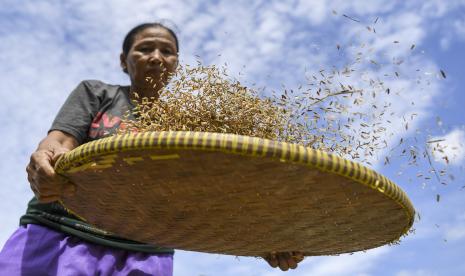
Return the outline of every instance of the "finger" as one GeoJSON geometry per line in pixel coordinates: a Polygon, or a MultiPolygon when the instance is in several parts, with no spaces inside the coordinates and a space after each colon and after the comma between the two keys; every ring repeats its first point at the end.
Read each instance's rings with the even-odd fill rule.
{"type": "Polygon", "coordinates": [[[51,197],[56,198],[60,198],[60,195],[56,190],[40,189],[35,185],[31,185],[31,189],[34,193],[35,195],[38,199],[42,199],[51,197]]]}
{"type": "Polygon", "coordinates": [[[29,174],[33,174],[31,173],[35,172],[35,170],[32,166],[31,164],[32,163],[28,164],[27,168],[26,166],[26,172],[29,174]]]}
{"type": "Polygon", "coordinates": [[[44,175],[48,175],[51,177],[53,177],[55,173],[51,163],[52,161],[52,153],[48,151],[37,151],[31,155],[31,160],[29,166],[30,168],[34,170],[38,173],[44,175]]]}
{"type": "Polygon", "coordinates": [[[37,182],[38,182],[44,186],[50,187],[54,187],[59,188],[60,186],[61,185],[69,183],[68,179],[62,176],[55,173],[51,176],[46,174],[36,173],[32,173],[31,175],[33,179],[37,182]]]}
{"type": "Polygon", "coordinates": [[[264,258],[268,263],[271,267],[276,268],[278,265],[278,260],[275,253],[271,253],[269,254],[264,258]]]}
{"type": "Polygon", "coordinates": [[[30,184],[30,187],[36,197],[40,197],[40,194],[38,190],[35,186],[36,185],[30,184]]]}
{"type": "Polygon", "coordinates": [[[289,253],[289,258],[287,260],[288,266],[290,269],[294,269],[297,268],[297,263],[291,255],[289,253]]]}
{"type": "Polygon", "coordinates": [[[43,193],[48,192],[48,193],[52,192],[56,194],[59,194],[61,187],[62,183],[57,179],[55,178],[51,178],[47,176],[37,174],[32,176],[32,184],[34,184],[38,190],[39,190],[43,193]]]}
{"type": "Polygon", "coordinates": [[[37,181],[39,177],[37,172],[33,165],[29,164],[26,168],[27,176],[28,181],[32,184],[33,184],[37,181]]]}
{"type": "Polygon", "coordinates": [[[50,179],[47,177],[42,177],[40,176],[36,179],[31,182],[32,184],[41,195],[48,196],[53,195],[61,198],[63,196],[73,196],[76,190],[76,186],[64,177],[57,175],[54,179],[50,179]]]}
{"type": "Polygon", "coordinates": [[[56,151],[52,157],[52,164],[56,164],[56,163],[63,154],[69,151],[69,149],[62,148],[57,150],[56,151]]]}
{"type": "Polygon", "coordinates": [[[298,251],[296,252],[292,252],[292,257],[297,263],[301,262],[304,258],[304,254],[302,252],[298,251]]]}
{"type": "Polygon", "coordinates": [[[28,180],[34,193],[38,198],[49,197],[51,196],[57,198],[61,198],[63,195],[68,196],[73,196],[75,193],[76,187],[67,179],[57,174],[55,178],[51,178],[36,173],[32,175],[28,175],[28,180]]]}
{"type": "Polygon", "coordinates": [[[60,200],[60,197],[57,195],[49,195],[45,196],[41,195],[38,197],[36,196],[39,202],[42,203],[49,203],[54,202],[60,200]]]}
{"type": "Polygon", "coordinates": [[[28,174],[27,176],[28,182],[32,185],[35,183],[34,178],[31,174],[28,174]]]}
{"type": "Polygon", "coordinates": [[[287,271],[289,268],[289,266],[287,260],[288,258],[284,255],[287,253],[279,253],[277,257],[278,259],[279,264],[279,268],[283,271],[287,271]]]}
{"type": "Polygon", "coordinates": [[[60,189],[58,189],[58,187],[51,188],[38,185],[35,185],[34,183],[34,187],[37,192],[35,192],[43,196],[47,196],[54,195],[58,196],[62,194],[61,193],[60,189]]]}
{"type": "Polygon", "coordinates": [[[56,175],[55,171],[51,164],[49,162],[40,160],[35,166],[35,169],[36,173],[42,177],[48,178],[50,179],[55,177],[56,175]]]}
{"type": "Polygon", "coordinates": [[[50,165],[50,160],[44,159],[39,159],[33,166],[33,171],[30,173],[33,175],[37,175],[44,179],[53,179],[56,175],[55,171],[51,164],[50,165]]]}

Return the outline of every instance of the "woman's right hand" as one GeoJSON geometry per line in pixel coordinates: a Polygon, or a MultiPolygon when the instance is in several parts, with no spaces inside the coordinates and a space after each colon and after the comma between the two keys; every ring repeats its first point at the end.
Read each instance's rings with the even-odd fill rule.
{"type": "Polygon", "coordinates": [[[295,252],[272,252],[270,253],[266,256],[264,258],[268,263],[268,264],[274,268],[279,267],[282,271],[286,271],[289,269],[296,269],[299,263],[304,259],[304,255],[303,252],[297,251],[295,252]]]}
{"type": "Polygon", "coordinates": [[[60,131],[52,131],[40,144],[38,149],[31,155],[30,162],[26,169],[30,186],[36,197],[41,203],[49,203],[59,200],[64,195],[72,195],[76,187],[65,178],[57,174],[54,169],[54,165],[60,156],[64,153],[77,146],[77,141],[71,136],[60,131]]]}

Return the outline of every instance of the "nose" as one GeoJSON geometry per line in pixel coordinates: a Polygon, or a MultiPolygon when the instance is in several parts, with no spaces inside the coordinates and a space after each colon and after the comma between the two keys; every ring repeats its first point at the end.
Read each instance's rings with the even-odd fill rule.
{"type": "Polygon", "coordinates": [[[151,54],[149,60],[151,63],[155,63],[162,64],[163,62],[163,56],[159,49],[155,49],[151,54]]]}

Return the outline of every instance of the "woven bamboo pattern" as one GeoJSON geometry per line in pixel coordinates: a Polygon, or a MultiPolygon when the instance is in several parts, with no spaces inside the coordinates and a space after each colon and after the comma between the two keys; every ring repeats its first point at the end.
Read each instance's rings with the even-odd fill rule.
{"type": "Polygon", "coordinates": [[[387,178],[360,164],[320,151],[298,145],[239,135],[201,132],[145,132],[113,136],[84,144],[62,156],[55,166],[57,172],[69,178],[77,187],[76,196],[63,198],[62,204],[69,210],[97,228],[134,240],[178,249],[245,256],[262,256],[271,251],[302,251],[306,256],[317,255],[330,255],[369,249],[396,241],[409,230],[414,220],[414,208],[404,192],[387,178]]]}

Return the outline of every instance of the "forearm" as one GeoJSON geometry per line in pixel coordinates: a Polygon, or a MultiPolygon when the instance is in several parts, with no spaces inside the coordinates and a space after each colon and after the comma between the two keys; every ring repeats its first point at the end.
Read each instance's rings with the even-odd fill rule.
{"type": "Polygon", "coordinates": [[[75,148],[79,145],[77,140],[73,136],[61,131],[57,130],[53,130],[40,142],[36,151],[44,150],[55,154],[59,152],[71,150],[75,148]]]}

